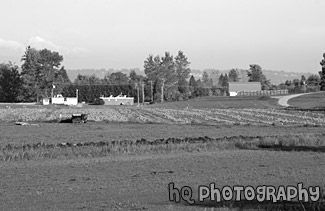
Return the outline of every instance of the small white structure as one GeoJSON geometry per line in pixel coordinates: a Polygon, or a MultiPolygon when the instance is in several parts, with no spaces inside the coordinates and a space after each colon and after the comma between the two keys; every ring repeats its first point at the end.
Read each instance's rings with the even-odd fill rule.
{"type": "Polygon", "coordinates": [[[62,94],[59,94],[55,96],[52,99],[52,104],[57,104],[72,105],[77,105],[78,103],[78,98],[76,97],[63,97],[62,94]]]}
{"type": "Polygon", "coordinates": [[[127,97],[126,95],[122,95],[122,92],[121,94],[115,97],[112,96],[112,95],[108,97],[100,97],[100,99],[104,100],[106,106],[107,105],[133,105],[134,103],[134,98],[132,97],[127,97]]]}
{"type": "Polygon", "coordinates": [[[45,105],[49,105],[50,103],[50,99],[48,98],[43,98],[42,100],[42,104],[45,105]]]}

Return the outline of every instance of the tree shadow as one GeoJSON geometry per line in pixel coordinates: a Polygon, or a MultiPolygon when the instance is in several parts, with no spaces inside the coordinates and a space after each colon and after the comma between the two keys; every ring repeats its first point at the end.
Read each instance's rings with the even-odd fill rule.
{"type": "Polygon", "coordinates": [[[325,152],[325,146],[284,146],[280,144],[276,144],[278,145],[259,145],[257,146],[261,149],[265,149],[279,151],[304,151],[321,152],[325,152]]]}

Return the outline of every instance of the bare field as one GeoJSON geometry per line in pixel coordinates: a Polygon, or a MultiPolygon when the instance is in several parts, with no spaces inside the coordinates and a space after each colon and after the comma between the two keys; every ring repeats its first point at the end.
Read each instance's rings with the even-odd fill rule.
{"type": "MultiPolygon", "coordinates": [[[[260,185],[287,186],[303,182],[304,187],[313,186],[325,187],[325,152],[324,130],[325,124],[324,113],[317,112],[288,111],[279,109],[243,108],[239,109],[231,108],[181,108],[175,109],[152,107],[100,107],[77,108],[55,107],[21,107],[0,109],[0,132],[0,169],[0,210],[232,210],[240,210],[242,205],[230,204],[224,205],[209,201],[189,206],[185,203],[175,203],[168,200],[168,183],[173,182],[177,188],[187,185],[193,188],[193,199],[197,198],[197,189],[199,185],[207,185],[214,181],[219,188],[225,185],[250,185],[254,187],[260,185]],[[84,124],[70,124],[56,123],[59,117],[67,117],[73,113],[88,113],[91,121],[84,124]],[[15,121],[30,121],[33,125],[23,126],[15,125],[15,121]],[[275,147],[287,147],[292,152],[276,151],[275,147]],[[259,148],[261,144],[271,148],[259,148]]],[[[276,207],[284,205],[256,204],[249,205],[250,210],[310,210],[307,205],[297,204],[290,208],[276,207]]],[[[324,210],[324,202],[321,208],[313,210],[324,210]]]]}
{"type": "Polygon", "coordinates": [[[227,96],[223,97],[219,96],[218,97],[214,96],[208,97],[200,97],[190,100],[186,101],[168,102],[161,104],[155,104],[150,106],[153,107],[159,108],[178,109],[183,109],[187,107],[194,109],[200,109],[204,108],[213,109],[238,108],[237,109],[249,108],[264,109],[274,108],[275,109],[281,107],[277,103],[278,99],[270,98],[267,96],[237,96],[231,97],[227,96]]]}
{"type": "Polygon", "coordinates": [[[7,144],[13,144],[17,145],[21,144],[44,143],[56,143],[69,142],[73,143],[86,142],[114,141],[125,140],[137,140],[143,138],[152,141],[156,139],[165,138],[206,137],[217,138],[236,136],[264,136],[283,135],[312,134],[325,133],[324,127],[298,127],[290,126],[286,127],[280,126],[256,126],[234,125],[198,125],[176,124],[150,124],[128,123],[89,122],[85,124],[70,124],[48,123],[38,123],[38,126],[22,126],[16,125],[12,122],[0,123],[1,134],[0,139],[0,146],[4,146],[7,144]]]}
{"type": "MultiPolygon", "coordinates": [[[[218,210],[215,202],[208,202],[197,205],[189,206],[184,203],[179,204],[168,201],[168,184],[174,181],[176,188],[186,185],[193,188],[193,199],[197,198],[197,189],[199,185],[207,185],[214,181],[219,188],[225,185],[249,185],[253,186],[264,185],[296,185],[301,181],[305,187],[312,186],[325,186],[324,176],[325,172],[324,164],[325,154],[321,153],[299,152],[283,152],[239,150],[230,151],[226,150],[204,153],[179,153],[163,155],[129,156],[121,156],[92,159],[62,160],[54,160],[43,162],[30,162],[2,163],[0,184],[1,190],[0,198],[2,210],[145,210],[218,210]]],[[[250,210],[262,210],[261,205],[255,204],[250,210]]],[[[233,208],[223,208],[219,210],[239,210],[235,205],[233,208]]]]}
{"type": "Polygon", "coordinates": [[[197,109],[191,108],[179,109],[157,108],[149,107],[102,107],[94,109],[90,108],[49,108],[45,107],[37,108],[0,109],[0,121],[6,122],[15,121],[19,121],[57,122],[61,119],[68,118],[75,113],[87,113],[89,121],[122,122],[147,123],[184,124],[219,125],[267,125],[293,125],[298,126],[304,125],[325,126],[325,112],[287,111],[289,110],[247,108],[239,109],[235,108],[221,109],[211,109],[205,108],[197,109]]]}
{"type": "MultiPolygon", "coordinates": [[[[289,152],[258,150],[232,150],[213,148],[209,144],[199,150],[189,150],[192,144],[183,146],[188,150],[177,149],[172,151],[157,151],[151,150],[139,154],[127,153],[109,154],[103,157],[64,157],[53,159],[43,159],[0,162],[1,173],[0,188],[1,210],[233,210],[240,210],[235,204],[218,209],[221,205],[209,200],[190,206],[183,202],[179,204],[168,201],[168,183],[173,182],[177,188],[187,185],[193,189],[193,199],[197,198],[197,189],[199,185],[207,185],[214,181],[219,188],[225,185],[250,185],[254,187],[259,185],[288,186],[302,182],[304,187],[313,186],[325,187],[325,182],[323,176],[325,172],[325,154],[317,152],[289,152]]],[[[114,123],[110,124],[103,122],[91,122],[84,124],[66,124],[44,123],[37,126],[16,126],[9,122],[1,124],[1,146],[8,144],[19,145],[23,143],[35,143],[39,141],[50,143],[94,141],[92,142],[145,138],[152,140],[157,138],[180,137],[198,137],[202,136],[221,137],[238,135],[243,136],[269,136],[280,135],[287,136],[304,135],[304,141],[308,144],[308,134],[313,135],[324,133],[323,127],[293,127],[255,126],[225,125],[220,127],[199,125],[114,123]]],[[[255,204],[248,206],[251,210],[269,210],[261,204],[255,204]]],[[[296,204],[294,208],[276,210],[303,210],[301,204],[296,204]]],[[[302,141],[298,138],[298,145],[302,141]]]]}

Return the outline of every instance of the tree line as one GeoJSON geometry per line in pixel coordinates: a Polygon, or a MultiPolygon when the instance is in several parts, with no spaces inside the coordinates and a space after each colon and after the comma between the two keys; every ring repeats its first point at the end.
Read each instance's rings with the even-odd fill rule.
{"type": "Polygon", "coordinates": [[[318,75],[316,74],[309,75],[307,79],[303,74],[300,79],[287,80],[283,83],[281,83],[278,87],[288,89],[289,93],[293,94],[297,93],[310,92],[321,91],[325,91],[325,54],[324,52],[323,57],[323,58],[320,63],[321,67],[321,70],[318,75]]]}
{"type": "MultiPolygon", "coordinates": [[[[148,102],[153,102],[187,100],[193,98],[203,96],[222,96],[227,95],[228,89],[228,82],[238,82],[242,80],[240,70],[232,68],[229,72],[224,74],[217,71],[208,72],[204,71],[202,77],[197,80],[191,72],[190,63],[184,53],[180,50],[175,57],[166,51],[163,56],[155,55],[149,55],[144,61],[144,70],[145,76],[139,75],[133,70],[128,74],[119,71],[111,73],[107,73],[104,78],[100,79],[94,75],[83,75],[79,74],[76,79],[72,82],[69,78],[65,69],[61,64],[63,60],[63,56],[56,52],[47,49],[37,50],[28,46],[25,52],[21,59],[22,63],[20,68],[11,62],[0,64],[0,102],[37,102],[41,99],[52,95],[61,94],[66,97],[72,97],[76,96],[76,89],[78,92],[79,101],[92,102],[102,96],[106,96],[123,94],[135,98],[135,102],[138,98],[148,102]]],[[[260,82],[263,90],[282,89],[288,89],[290,93],[294,93],[310,91],[325,90],[325,52],[323,58],[320,64],[322,68],[318,75],[312,75],[307,78],[303,77],[277,85],[273,85],[264,75],[261,66],[255,64],[251,64],[245,74],[249,82],[260,82]]]]}

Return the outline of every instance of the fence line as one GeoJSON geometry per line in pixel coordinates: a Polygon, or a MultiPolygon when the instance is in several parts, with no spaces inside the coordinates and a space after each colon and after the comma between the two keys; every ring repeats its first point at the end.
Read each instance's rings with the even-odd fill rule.
{"type": "Polygon", "coordinates": [[[284,90],[270,90],[254,91],[242,91],[237,93],[237,96],[246,96],[263,95],[284,95],[288,94],[288,90],[286,89],[282,89],[284,90]]]}

